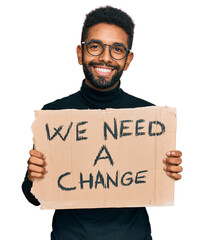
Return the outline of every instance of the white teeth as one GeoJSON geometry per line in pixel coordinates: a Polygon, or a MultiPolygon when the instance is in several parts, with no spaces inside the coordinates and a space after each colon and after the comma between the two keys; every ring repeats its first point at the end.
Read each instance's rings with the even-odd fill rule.
{"type": "Polygon", "coordinates": [[[108,73],[112,71],[109,69],[100,68],[96,68],[96,70],[104,73],[108,73]]]}

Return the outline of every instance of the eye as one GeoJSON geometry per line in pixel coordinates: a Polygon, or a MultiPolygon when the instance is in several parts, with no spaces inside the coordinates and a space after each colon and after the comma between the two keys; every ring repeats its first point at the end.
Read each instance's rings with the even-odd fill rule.
{"type": "Polygon", "coordinates": [[[121,52],[122,51],[120,47],[116,47],[115,46],[114,51],[119,52],[121,52]]]}
{"type": "Polygon", "coordinates": [[[96,44],[93,44],[89,47],[92,49],[98,49],[100,47],[96,44]]]}
{"type": "Polygon", "coordinates": [[[119,45],[116,45],[112,47],[112,51],[117,54],[121,54],[125,52],[125,48],[123,46],[119,45]]]}
{"type": "Polygon", "coordinates": [[[88,46],[89,50],[94,51],[98,51],[102,49],[102,47],[100,43],[92,42],[90,42],[88,46]]]}

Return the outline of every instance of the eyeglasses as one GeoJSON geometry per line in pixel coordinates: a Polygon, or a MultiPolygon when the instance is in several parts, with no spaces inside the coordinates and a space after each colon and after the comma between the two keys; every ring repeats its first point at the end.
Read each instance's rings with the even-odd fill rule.
{"type": "Polygon", "coordinates": [[[112,58],[113,58],[117,60],[121,60],[123,59],[129,54],[130,50],[122,44],[118,43],[114,43],[113,45],[104,44],[104,43],[98,40],[90,40],[92,41],[82,42],[82,46],[84,44],[86,45],[86,49],[90,55],[95,56],[97,56],[101,55],[104,51],[106,46],[109,46],[109,52],[112,58]]]}

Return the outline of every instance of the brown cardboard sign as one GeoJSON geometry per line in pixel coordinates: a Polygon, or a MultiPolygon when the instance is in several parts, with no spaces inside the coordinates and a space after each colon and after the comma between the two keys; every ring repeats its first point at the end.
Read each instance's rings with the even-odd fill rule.
{"type": "Polygon", "coordinates": [[[45,154],[47,158],[47,168],[48,172],[44,179],[36,179],[33,185],[32,192],[41,203],[41,208],[50,209],[89,208],[155,206],[172,205],[174,200],[174,180],[167,176],[163,169],[163,160],[166,152],[176,148],[176,111],[174,108],[162,107],[144,107],[146,108],[93,110],[57,110],[35,111],[36,119],[32,126],[34,137],[34,143],[35,149],[45,154]]]}

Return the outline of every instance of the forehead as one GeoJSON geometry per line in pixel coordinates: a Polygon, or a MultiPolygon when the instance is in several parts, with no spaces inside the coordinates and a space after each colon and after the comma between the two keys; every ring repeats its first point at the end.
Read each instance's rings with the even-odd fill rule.
{"type": "Polygon", "coordinates": [[[100,23],[91,27],[88,32],[88,36],[86,40],[86,41],[93,40],[91,39],[99,40],[106,44],[121,43],[122,43],[127,46],[128,34],[121,28],[117,26],[112,24],[100,23]]]}

